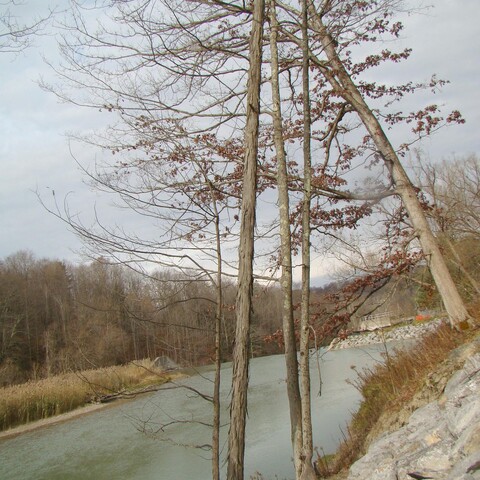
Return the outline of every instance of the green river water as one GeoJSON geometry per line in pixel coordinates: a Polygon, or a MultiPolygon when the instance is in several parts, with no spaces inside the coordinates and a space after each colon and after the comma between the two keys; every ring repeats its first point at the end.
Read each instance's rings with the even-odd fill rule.
{"type": "MultiPolygon", "coordinates": [[[[0,441],[0,480],[208,480],[211,476],[211,466],[208,450],[187,446],[210,444],[210,430],[199,422],[210,422],[212,405],[184,388],[170,388],[129,401],[121,403],[63,423],[43,428],[0,441]],[[163,432],[158,432],[161,425],[179,419],[183,423],[174,423],[163,432]]],[[[246,479],[260,471],[265,480],[293,479],[288,406],[286,395],[284,356],[279,355],[255,359],[251,361],[246,452],[246,479]]],[[[361,368],[371,366],[380,359],[384,346],[378,345],[360,349],[348,349],[327,352],[320,361],[323,384],[322,395],[318,397],[319,379],[315,358],[312,356],[312,403],[315,446],[327,453],[333,452],[338,444],[351,414],[358,405],[360,398],[358,391],[345,380],[356,377],[353,367],[361,368]]],[[[212,390],[212,373],[208,368],[182,382],[209,394],[212,390]]],[[[225,364],[222,370],[222,393],[224,401],[224,422],[228,421],[228,405],[231,376],[231,364],[225,364]]],[[[225,455],[228,426],[222,429],[225,455]]]]}

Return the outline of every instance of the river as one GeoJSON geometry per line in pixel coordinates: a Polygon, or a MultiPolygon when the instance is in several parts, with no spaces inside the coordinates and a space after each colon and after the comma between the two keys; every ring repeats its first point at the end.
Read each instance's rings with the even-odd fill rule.
{"type": "MultiPolygon", "coordinates": [[[[211,405],[187,388],[168,388],[127,402],[123,402],[64,423],[53,425],[0,441],[0,480],[11,480],[207,480],[211,478],[211,467],[208,450],[192,447],[210,443],[210,429],[202,424],[210,421],[211,405]],[[162,432],[159,428],[167,423],[172,423],[162,432]]],[[[288,405],[286,393],[284,356],[277,355],[255,359],[251,361],[246,454],[246,479],[260,471],[265,480],[294,478],[291,451],[288,405]]],[[[322,395],[318,396],[319,380],[315,357],[312,357],[312,400],[314,443],[320,452],[331,453],[337,446],[351,414],[359,406],[360,394],[347,380],[356,378],[354,366],[359,369],[371,366],[380,359],[384,346],[376,345],[362,348],[330,351],[321,357],[322,395]]],[[[183,380],[183,384],[207,393],[212,391],[212,372],[207,367],[198,374],[183,380]]],[[[222,395],[225,405],[223,414],[224,420],[228,420],[228,399],[231,377],[231,364],[225,364],[222,369],[222,395]]],[[[227,425],[223,428],[224,456],[226,452],[227,425]]]]}

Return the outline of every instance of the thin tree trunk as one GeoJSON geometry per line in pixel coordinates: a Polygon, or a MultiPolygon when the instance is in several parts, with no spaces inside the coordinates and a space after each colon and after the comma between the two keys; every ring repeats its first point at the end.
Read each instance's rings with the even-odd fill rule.
{"type": "Polygon", "coordinates": [[[303,450],[302,417],[301,400],[298,379],[298,369],[293,310],[292,287],[293,283],[292,274],[291,237],[289,211],[288,179],[281,113],[281,106],[279,86],[279,73],[277,40],[279,27],[276,16],[276,0],[270,0],[270,18],[271,74],[274,136],[277,164],[277,178],[280,230],[281,254],[281,285],[283,297],[283,305],[282,312],[285,355],[287,374],[287,393],[289,402],[292,446],[296,473],[298,478],[302,469],[302,463],[301,459],[303,450]]]}
{"type": "Polygon", "coordinates": [[[313,448],[311,412],[310,376],[309,359],[309,340],[310,300],[310,272],[311,262],[310,241],[311,237],[310,222],[312,192],[311,187],[312,174],[311,169],[311,122],[309,72],[310,63],[309,58],[308,21],[307,0],[302,0],[302,58],[303,112],[304,125],[303,140],[304,174],[302,220],[302,287],[300,333],[300,386],[302,406],[302,423],[303,443],[301,480],[315,480],[316,476],[312,466],[313,448]]]}
{"type": "Polygon", "coordinates": [[[333,40],[319,15],[315,14],[315,27],[328,59],[330,66],[324,69],[324,74],[338,94],[350,103],[357,112],[366,128],[370,134],[390,173],[395,184],[397,193],[400,197],[407,212],[417,235],[431,272],[450,319],[450,323],[457,328],[466,328],[471,319],[449,272],[438,244],[428,224],[425,214],[419,201],[416,192],[395,151],[376,117],[368,106],[345,68],[336,51],[333,40]]]}
{"type": "Polygon", "coordinates": [[[264,0],[255,0],[253,6],[252,30],[250,41],[250,64],[248,76],[246,121],[245,134],[245,155],[243,179],[243,190],[241,208],[241,227],[240,232],[238,289],[236,305],[236,311],[237,319],[235,345],[233,353],[233,363],[232,396],[230,408],[230,425],[228,441],[228,455],[227,480],[243,480],[244,474],[245,429],[246,421],[249,355],[248,350],[252,308],[253,278],[254,237],[257,179],[258,132],[259,126],[261,73],[263,29],[265,4],[264,0]]]}
{"type": "Polygon", "coordinates": [[[213,421],[212,444],[212,480],[220,480],[220,391],[221,373],[222,351],[221,347],[223,291],[222,284],[222,256],[220,234],[220,219],[219,214],[215,200],[212,194],[212,199],[215,217],[216,253],[217,257],[216,294],[215,334],[215,369],[214,382],[213,405],[213,421]]]}

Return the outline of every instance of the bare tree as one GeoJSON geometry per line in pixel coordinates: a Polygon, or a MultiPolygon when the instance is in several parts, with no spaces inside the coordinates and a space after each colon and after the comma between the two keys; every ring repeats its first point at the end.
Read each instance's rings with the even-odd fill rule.
{"type": "Polygon", "coordinates": [[[312,158],[311,145],[312,127],[310,89],[310,50],[308,0],[302,0],[302,20],[301,24],[302,38],[302,88],[303,110],[303,201],[302,210],[302,288],[300,334],[300,384],[302,404],[302,433],[303,437],[302,452],[302,465],[300,479],[305,480],[315,479],[316,475],[312,467],[313,447],[313,437],[311,415],[309,347],[310,347],[310,309],[311,287],[310,279],[311,275],[311,213],[312,191],[312,158]]]}
{"type": "MultiPolygon", "coordinates": [[[[137,160],[118,161],[113,174],[89,173],[99,187],[118,193],[129,208],[162,222],[163,234],[151,241],[99,224],[95,232],[76,222],[77,231],[85,236],[93,249],[120,260],[126,256],[139,261],[148,261],[209,277],[216,271],[221,278],[221,259],[213,253],[219,244],[220,214],[222,218],[222,239],[230,231],[223,211],[212,210],[205,201],[215,196],[236,207],[242,189],[241,226],[236,226],[236,214],[230,224],[240,232],[240,263],[237,306],[238,321],[234,358],[235,369],[232,402],[232,420],[229,449],[229,474],[243,477],[243,460],[246,407],[246,383],[248,379],[248,344],[253,282],[253,230],[255,221],[256,175],[263,13],[263,4],[253,12],[253,35],[252,52],[246,54],[251,11],[246,5],[201,2],[159,2],[162,12],[155,11],[154,2],[113,2],[117,13],[115,25],[122,25],[118,33],[101,25],[92,35],[78,8],[74,11],[72,31],[75,38],[65,38],[64,51],[67,64],[56,71],[74,87],[87,87],[90,98],[72,98],[72,89],[46,86],[64,99],[118,113],[123,123],[110,131],[106,142],[98,138],[89,141],[108,148],[117,155],[138,151],[137,160]],[[246,115],[245,146],[237,146],[232,133],[242,127],[246,115]],[[252,67],[247,88],[243,84],[249,55],[252,67]],[[198,157],[202,149],[210,151],[204,158],[204,171],[200,172],[198,157]],[[138,172],[139,183],[130,182],[133,169],[138,172]],[[204,268],[198,254],[204,256],[211,266],[204,268]],[[157,71],[152,77],[148,67],[157,71]],[[226,161],[218,160],[223,155],[226,161]]],[[[218,479],[218,432],[216,432],[217,453],[214,462],[214,477],[218,479]]],[[[217,310],[217,327],[221,316],[217,310]]]]}
{"type": "Polygon", "coordinates": [[[36,18],[26,23],[20,20],[18,12],[16,10],[24,4],[15,0],[0,1],[0,53],[18,53],[29,47],[32,43],[32,38],[42,32],[48,21],[52,16],[54,12],[51,12],[44,17],[40,18],[36,18]]]}
{"type": "MultiPolygon", "coordinates": [[[[381,123],[380,118],[388,125],[395,125],[399,123],[413,123],[414,141],[433,132],[450,123],[462,123],[461,115],[455,110],[445,118],[439,117],[438,106],[432,105],[406,115],[393,111],[386,111],[368,106],[365,99],[370,98],[374,101],[387,96],[387,107],[407,94],[423,88],[437,88],[445,82],[434,77],[431,81],[424,84],[409,83],[391,87],[362,79],[362,73],[386,61],[397,62],[407,58],[410,53],[409,49],[396,53],[387,49],[359,60],[355,61],[351,49],[367,41],[381,42],[384,35],[389,34],[396,38],[402,27],[400,23],[391,21],[402,2],[384,0],[371,1],[368,5],[353,0],[346,2],[324,1],[319,6],[308,3],[309,19],[309,29],[312,40],[309,51],[310,62],[314,70],[318,72],[316,79],[317,84],[312,90],[316,98],[315,120],[321,119],[319,111],[331,116],[333,111],[338,114],[326,130],[317,130],[313,138],[320,140],[324,153],[324,160],[314,172],[314,194],[328,192],[335,202],[339,199],[364,200],[364,204],[353,208],[349,205],[342,211],[329,207],[325,210],[315,207],[312,211],[311,220],[322,225],[330,224],[330,230],[347,226],[347,216],[351,226],[371,209],[371,202],[378,202],[382,197],[396,195],[402,200],[414,227],[415,232],[441,294],[453,325],[466,325],[469,316],[447,269],[440,250],[427,222],[417,191],[404,170],[400,157],[410,145],[406,142],[395,151],[381,123]],[[386,182],[377,181],[361,194],[329,188],[327,181],[333,181],[337,187],[348,183],[345,170],[353,167],[356,161],[357,166],[364,165],[372,169],[382,161],[386,175],[386,182]],[[365,130],[362,139],[357,145],[344,143],[339,132],[347,139],[348,132],[365,130]],[[330,164],[334,145],[338,149],[337,160],[330,164]],[[325,175],[329,168],[337,172],[335,180],[325,175]],[[350,121],[343,121],[348,114],[350,121]],[[358,117],[352,123],[351,117],[358,117]]],[[[281,3],[286,18],[296,20],[280,22],[284,41],[292,42],[298,50],[302,49],[301,23],[302,13],[295,5],[281,3]]],[[[284,69],[288,64],[293,68],[298,59],[293,57],[289,63],[283,61],[284,69]]]]}
{"type": "Polygon", "coordinates": [[[291,438],[296,472],[300,474],[303,465],[301,460],[303,440],[302,429],[302,407],[298,379],[297,351],[293,309],[292,249],[291,240],[289,188],[286,152],[282,121],[282,109],[280,93],[279,70],[278,40],[279,26],[276,13],[277,5],[276,0],[271,0],[269,6],[271,65],[272,105],[273,134],[277,165],[277,179],[280,231],[280,243],[281,285],[283,297],[282,308],[282,319],[287,377],[286,381],[289,404],[291,431],[291,438]]]}
{"type": "Polygon", "coordinates": [[[437,163],[429,162],[419,152],[414,167],[418,174],[417,180],[422,189],[429,198],[433,204],[433,218],[436,224],[435,231],[440,232],[450,232],[453,237],[457,238],[467,236],[480,237],[480,161],[475,154],[460,158],[455,158],[437,163]]]}
{"type": "MultiPolygon", "coordinates": [[[[378,150],[378,154],[385,164],[395,185],[395,191],[400,197],[407,210],[437,286],[452,324],[457,327],[464,325],[471,319],[448,270],[437,242],[429,226],[415,188],[405,171],[398,155],[373,111],[368,105],[341,58],[337,49],[339,38],[334,29],[335,24],[340,26],[341,22],[335,23],[335,17],[341,11],[334,8],[333,2],[328,1],[323,3],[321,11],[317,11],[311,3],[310,8],[313,27],[319,36],[327,61],[317,60],[317,65],[336,93],[346,100],[351,107],[356,111],[376,146],[378,150]]],[[[394,4],[388,1],[374,3],[373,9],[378,8],[389,14],[394,4]]],[[[357,7],[356,2],[351,2],[353,13],[357,7]]]]}
{"type": "Polygon", "coordinates": [[[431,163],[422,158],[418,153],[415,168],[417,172],[417,180],[431,205],[427,212],[433,228],[440,243],[446,247],[449,259],[461,273],[476,293],[480,293],[480,284],[473,274],[478,268],[472,251],[472,258],[466,258],[462,253],[462,243],[471,241],[478,242],[480,238],[480,163],[478,157],[474,155],[449,161],[445,160],[438,164],[431,163]]]}
{"type": "Polygon", "coordinates": [[[249,360],[249,341],[252,310],[255,212],[256,214],[258,136],[260,112],[260,96],[262,63],[265,4],[264,0],[255,0],[253,4],[252,29],[250,39],[249,62],[250,63],[247,88],[247,106],[245,136],[245,148],[242,201],[241,208],[241,224],[239,250],[238,292],[236,306],[237,321],[234,351],[233,355],[232,394],[230,409],[230,427],[229,432],[227,478],[231,480],[244,480],[244,459],[249,360]]]}

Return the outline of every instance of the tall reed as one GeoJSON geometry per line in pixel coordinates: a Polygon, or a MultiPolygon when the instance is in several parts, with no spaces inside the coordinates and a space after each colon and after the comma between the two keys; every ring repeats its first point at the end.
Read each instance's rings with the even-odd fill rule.
{"type": "Polygon", "coordinates": [[[167,382],[171,377],[151,365],[151,361],[146,360],[129,364],[124,366],[111,367],[65,374],[37,381],[30,381],[26,383],[9,387],[0,388],[0,431],[33,421],[46,418],[73,410],[90,402],[102,395],[167,382]]]}

